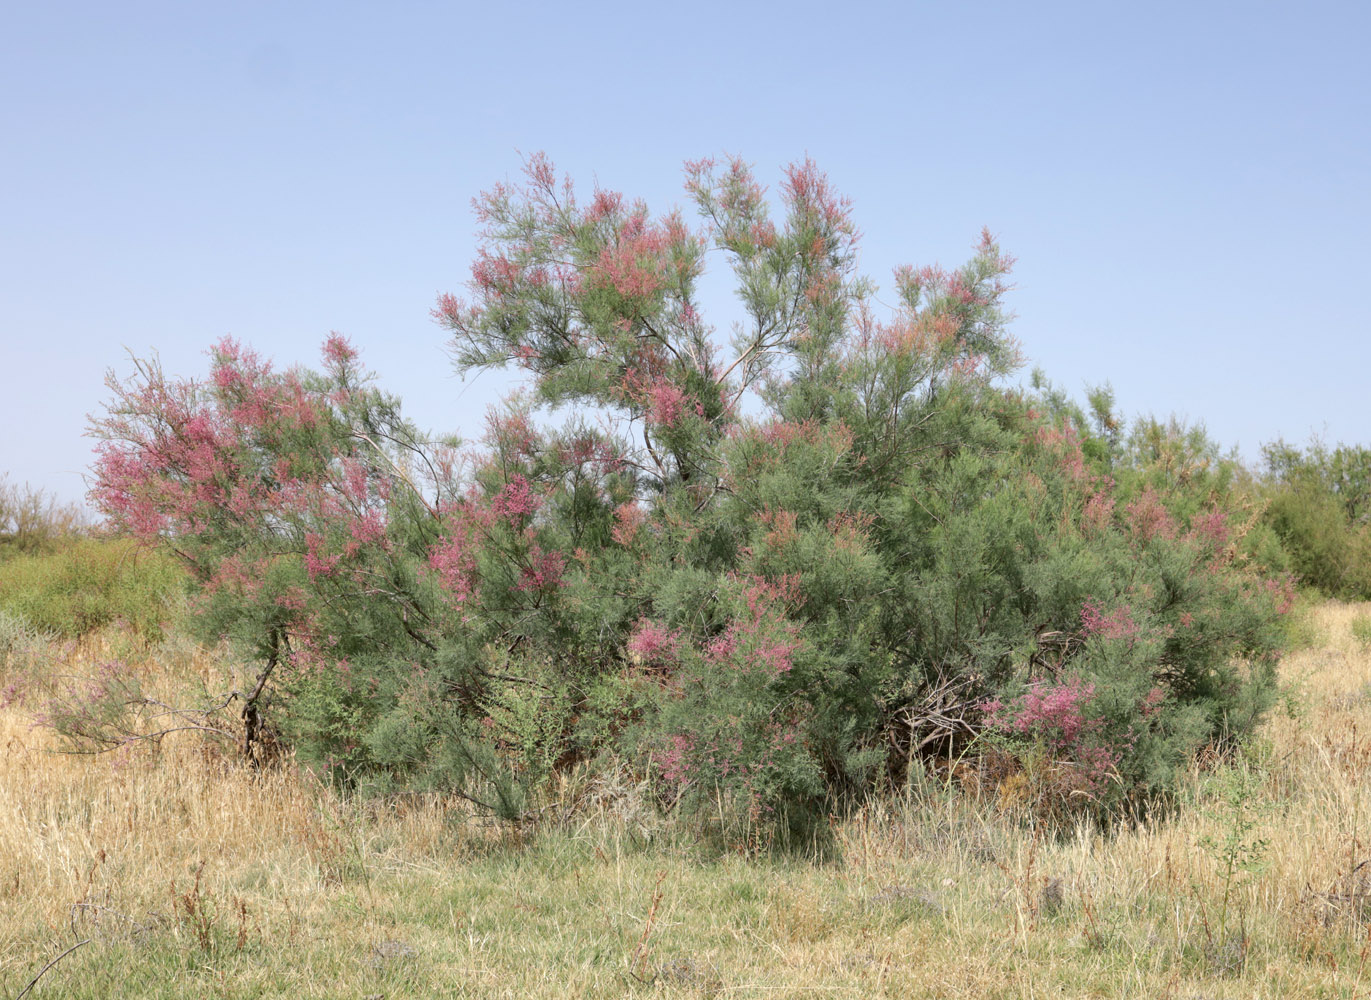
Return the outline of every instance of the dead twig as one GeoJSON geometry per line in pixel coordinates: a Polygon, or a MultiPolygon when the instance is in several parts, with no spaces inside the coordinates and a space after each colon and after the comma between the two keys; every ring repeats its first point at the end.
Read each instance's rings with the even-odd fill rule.
{"type": "Polygon", "coordinates": [[[139,931],[148,932],[153,929],[150,925],[144,924],[121,912],[100,904],[81,901],[72,904],[69,911],[71,928],[74,938],[79,936],[76,929],[77,919],[83,913],[88,912],[94,914],[93,922],[98,923],[104,914],[109,914],[124,921],[133,928],[139,931]]]}
{"type": "Polygon", "coordinates": [[[89,938],[78,942],[70,947],[46,964],[33,978],[15,998],[15,1000],[20,1000],[30,992],[43,975],[67,956],[93,940],[89,938]]]}
{"type": "Polygon", "coordinates": [[[663,895],[661,885],[667,874],[664,869],[658,872],[648,913],[642,934],[630,962],[630,975],[640,982],[651,983],[656,977],[644,978],[648,942],[654,926],[656,917],[663,895]]]}

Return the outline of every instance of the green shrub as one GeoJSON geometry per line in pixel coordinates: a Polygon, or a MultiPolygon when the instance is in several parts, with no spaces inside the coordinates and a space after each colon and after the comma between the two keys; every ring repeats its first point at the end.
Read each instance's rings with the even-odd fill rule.
{"type": "Polygon", "coordinates": [[[70,541],[50,553],[11,557],[0,570],[0,609],[37,629],[70,639],[119,621],[136,634],[150,640],[161,639],[163,625],[174,612],[184,588],[184,574],[166,554],[153,551],[133,541],[89,538],[70,541]]]}
{"type": "Polygon", "coordinates": [[[894,316],[877,320],[872,286],[855,273],[856,237],[849,210],[811,163],[788,172],[778,224],[745,164],[691,166],[688,186],[707,225],[697,232],[675,214],[658,219],[607,191],[582,206],[537,157],[522,189],[499,188],[478,203],[488,239],[474,268],[474,302],[443,296],[436,310],[463,370],[513,363],[526,373],[531,392],[492,416],[479,449],[424,437],[377,388],[342,337],[327,340],[323,372],[281,371],[230,340],[216,347],[208,380],[171,381],[152,363],[113,387],[93,496],[115,524],[146,538],[172,539],[200,585],[199,618],[208,635],[233,637],[257,656],[280,725],[304,758],[359,786],[454,789],[506,816],[520,815],[551,775],[607,755],[636,762],[667,803],[711,808],[732,800],[755,821],[794,824],[908,776],[923,756],[960,754],[990,727],[1002,730],[1010,767],[1056,775],[1044,794],[1106,810],[1164,793],[1195,747],[1242,738],[1268,706],[1290,593],[1285,582],[1262,577],[1245,551],[1248,499],[1201,433],[1146,429],[1126,447],[1104,395],[1092,396],[1096,428],[1059,394],[1005,388],[1019,361],[1001,302],[1011,261],[986,233],[963,268],[897,271],[894,316]],[[727,357],[698,314],[694,287],[710,245],[732,264],[748,319],[727,357]],[[572,411],[559,427],[539,426],[537,407],[572,411]]]}
{"type": "Polygon", "coordinates": [[[1264,448],[1268,474],[1266,522],[1281,541],[1287,553],[1290,567],[1303,582],[1327,595],[1352,600],[1371,598],[1371,448],[1340,446],[1330,450],[1316,441],[1303,451],[1279,441],[1264,448]]]}

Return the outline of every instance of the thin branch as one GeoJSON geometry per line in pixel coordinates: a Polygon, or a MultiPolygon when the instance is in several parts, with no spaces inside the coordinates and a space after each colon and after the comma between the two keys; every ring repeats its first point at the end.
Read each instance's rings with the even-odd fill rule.
{"type": "Polygon", "coordinates": [[[664,482],[667,477],[667,469],[659,456],[653,446],[650,435],[645,421],[643,431],[643,437],[647,449],[657,467],[658,474],[664,482]]]}
{"type": "MultiPolygon", "coordinates": [[[[429,458],[428,454],[415,442],[411,440],[403,441],[394,436],[380,431],[376,431],[377,436],[386,439],[418,456],[426,465],[435,484],[440,482],[437,472],[429,458]]],[[[406,478],[406,482],[417,494],[417,489],[411,481],[406,478]]],[[[419,494],[420,501],[424,503],[423,494],[419,494]]]]}
{"type": "Polygon", "coordinates": [[[427,499],[415,484],[410,477],[378,443],[366,434],[358,430],[352,430],[351,435],[371,445],[381,457],[387,461],[393,470],[406,484],[432,517],[438,518],[439,514],[437,508],[430,504],[427,499]]]}
{"type": "Polygon", "coordinates": [[[20,993],[16,995],[15,1000],[20,1000],[31,991],[42,976],[65,957],[93,940],[89,938],[78,942],[67,949],[49,962],[39,972],[25,987],[20,993]]]}
{"type": "MultiPolygon", "coordinates": [[[[103,738],[109,745],[95,749],[52,750],[48,752],[61,755],[81,756],[85,755],[94,756],[117,750],[136,741],[158,739],[172,733],[182,731],[194,731],[210,733],[229,739],[235,739],[234,734],[218,728],[198,725],[189,725],[168,728],[148,733],[124,733],[125,738],[114,742],[107,737],[103,738]]],[[[86,739],[100,739],[100,737],[87,735],[86,739]]]]}

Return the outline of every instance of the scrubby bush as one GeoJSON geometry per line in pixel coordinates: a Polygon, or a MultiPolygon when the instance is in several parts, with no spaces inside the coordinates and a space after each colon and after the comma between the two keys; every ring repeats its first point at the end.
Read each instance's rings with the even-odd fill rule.
{"type": "Polygon", "coordinates": [[[407,424],[339,336],[325,343],[324,372],[282,371],[228,340],[215,348],[207,382],[173,380],[148,363],[128,382],[113,381],[92,498],[116,525],[177,552],[199,582],[198,614],[207,633],[238,638],[262,663],[252,701],[274,689],[274,715],[303,756],[358,786],[455,789],[506,816],[526,810],[528,793],[558,769],[612,755],[652,774],[666,804],[736,800],[758,819],[799,815],[901,779],[927,757],[973,751],[989,728],[1020,771],[1036,759],[1077,775],[1060,794],[1102,808],[1164,792],[1189,751],[1248,732],[1269,700],[1287,590],[1256,572],[1241,546],[1250,521],[1226,482],[1153,474],[1153,465],[1119,460],[1119,443],[1049,393],[1004,385],[1020,361],[1001,306],[1011,261],[986,233],[964,267],[897,270],[894,315],[878,318],[872,285],[858,275],[851,209],[808,162],[786,172],[779,222],[745,164],[690,164],[687,185],[704,227],[598,189],[586,203],[538,157],[519,188],[498,187],[477,201],[485,242],[472,271],[471,299],[443,295],[436,310],[462,371],[513,364],[527,375],[528,392],[491,416],[479,446],[429,439],[407,424]],[[731,262],[745,315],[727,350],[701,315],[695,287],[709,249],[731,262]],[[561,423],[538,422],[539,411],[561,407],[561,423]]]}
{"type": "Polygon", "coordinates": [[[51,549],[83,533],[89,524],[86,512],[76,504],[64,503],[48,491],[11,482],[7,474],[0,474],[0,559],[19,554],[30,554],[51,549]]]}
{"type": "Polygon", "coordinates": [[[160,640],[164,624],[172,616],[184,591],[184,575],[167,554],[151,551],[126,539],[76,538],[47,552],[11,557],[0,570],[0,610],[39,630],[72,639],[117,621],[144,639],[160,640]]]}
{"type": "Polygon", "coordinates": [[[1331,450],[1316,441],[1303,451],[1278,440],[1263,449],[1268,479],[1266,521],[1284,545],[1291,568],[1304,583],[1328,595],[1353,600],[1371,598],[1371,448],[1340,445],[1331,450]]]}

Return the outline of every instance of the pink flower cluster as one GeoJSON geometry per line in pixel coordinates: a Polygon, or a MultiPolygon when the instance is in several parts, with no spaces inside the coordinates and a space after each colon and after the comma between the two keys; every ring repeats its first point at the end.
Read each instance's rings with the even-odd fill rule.
{"type": "Polygon", "coordinates": [[[1043,449],[1056,457],[1059,466],[1074,480],[1082,480],[1087,476],[1079,433],[1072,423],[1068,422],[1059,428],[1051,425],[1042,425],[1037,428],[1034,435],[1036,443],[1043,449]]]}
{"type": "Polygon", "coordinates": [[[1149,485],[1138,498],[1126,507],[1127,523],[1130,530],[1138,541],[1145,543],[1157,537],[1168,539],[1174,538],[1176,533],[1176,525],[1170,513],[1162,503],[1160,498],[1149,485]]]}
{"type": "Polygon", "coordinates": [[[790,672],[794,665],[794,654],[804,646],[798,635],[798,627],[790,621],[757,619],[751,622],[735,621],[722,633],[708,642],[705,647],[706,662],[717,665],[729,663],[739,669],[760,667],[767,676],[774,677],[790,672]]]}
{"type": "Polygon", "coordinates": [[[642,618],[628,640],[626,646],[627,650],[647,666],[666,666],[674,663],[679,657],[680,633],[669,630],[660,624],[642,618]]]}
{"type": "Polygon", "coordinates": [[[676,734],[671,737],[671,744],[658,758],[663,777],[670,782],[679,784],[685,781],[693,769],[691,755],[694,745],[694,738],[688,734],[676,734]]]}
{"type": "Polygon", "coordinates": [[[1029,739],[1041,745],[1056,759],[1073,762],[1091,791],[1101,789],[1122,758],[1121,752],[1101,742],[1105,720],[1100,716],[1087,715],[1087,707],[1095,692],[1094,685],[1073,679],[1057,685],[1037,684],[1009,705],[997,700],[981,704],[989,728],[1029,739]]]}
{"type": "Polygon", "coordinates": [[[665,282],[664,268],[672,243],[670,236],[664,228],[648,225],[644,215],[635,213],[627,218],[621,226],[616,240],[602,250],[598,264],[598,278],[624,297],[644,299],[653,296],[665,282]]]}
{"type": "Polygon", "coordinates": [[[667,748],[658,754],[657,759],[663,778],[670,782],[681,784],[702,772],[710,778],[738,780],[748,790],[755,792],[759,782],[787,756],[804,747],[796,718],[769,721],[757,726],[741,726],[735,717],[723,730],[705,737],[692,733],[673,734],[667,748]]]}
{"type": "Polygon", "coordinates": [[[774,550],[784,550],[798,540],[797,522],[798,518],[796,513],[784,510],[773,510],[768,506],[764,506],[758,517],[759,522],[769,529],[764,536],[765,545],[774,550]]]}
{"type": "Polygon", "coordinates": [[[783,614],[786,607],[796,607],[803,603],[802,582],[799,572],[771,577],[755,576],[751,577],[744,591],[744,596],[748,609],[754,620],[759,620],[766,614],[772,612],[783,614]]]}
{"type": "Polygon", "coordinates": [[[579,433],[552,443],[552,451],[559,465],[584,468],[589,474],[601,477],[621,472],[624,467],[624,455],[614,443],[596,435],[588,433],[579,433]]]}
{"type": "Polygon", "coordinates": [[[1159,713],[1166,697],[1166,693],[1161,687],[1153,687],[1143,699],[1140,708],[1141,715],[1145,718],[1150,718],[1159,713]]]}
{"type": "Polygon", "coordinates": [[[1228,515],[1223,511],[1215,509],[1194,515],[1191,521],[1191,530],[1194,535],[1218,548],[1226,545],[1229,539],[1229,532],[1228,515]]]}
{"type": "MultiPolygon", "coordinates": [[[[340,428],[348,424],[346,409],[358,399],[350,385],[358,353],[336,332],[323,345],[323,360],[333,385],[315,388],[294,371],[277,373],[259,355],[228,338],[214,346],[208,383],[168,380],[156,365],[148,366],[139,385],[110,381],[117,403],[96,427],[101,436],[92,499],[115,525],[145,539],[166,533],[193,540],[213,524],[253,537],[288,526],[304,540],[303,564],[312,579],[339,573],[342,563],[369,547],[389,547],[384,506],[390,494],[390,473],[378,471],[353,452],[354,441],[340,428]],[[315,454],[273,453],[274,449],[301,430],[310,430],[315,454]]],[[[269,567],[192,551],[188,558],[203,559],[208,591],[226,590],[248,596],[258,593],[269,567]]]]}
{"type": "Polygon", "coordinates": [[[754,662],[760,664],[765,672],[773,676],[777,676],[789,672],[794,664],[794,654],[803,647],[803,642],[798,638],[796,625],[786,622],[778,629],[776,634],[763,637],[753,646],[752,655],[754,662]]]}
{"type": "Polygon", "coordinates": [[[487,412],[485,433],[482,439],[498,456],[509,461],[520,461],[536,456],[540,443],[540,436],[527,411],[520,407],[514,406],[504,410],[493,407],[487,412]]]}
{"type": "Polygon", "coordinates": [[[1112,612],[1106,612],[1102,604],[1093,600],[1088,600],[1082,605],[1081,612],[1082,630],[1086,636],[1097,636],[1107,639],[1136,639],[1140,633],[1140,628],[1133,619],[1129,605],[1121,605],[1112,612]]]}
{"type": "Polygon", "coordinates": [[[1039,684],[1032,686],[1024,695],[1007,705],[997,700],[982,704],[991,728],[1034,736],[1041,739],[1053,750],[1063,750],[1075,747],[1083,736],[1099,731],[1104,724],[1101,717],[1087,718],[1083,709],[1094,697],[1094,685],[1074,679],[1058,685],[1039,684]]]}
{"type": "Polygon", "coordinates": [[[835,550],[839,552],[856,553],[863,551],[869,540],[869,532],[875,521],[875,516],[869,513],[844,511],[837,514],[826,524],[833,537],[835,550]]]}
{"type": "Polygon", "coordinates": [[[686,411],[687,394],[677,386],[668,382],[655,382],[648,389],[648,419],[653,423],[667,427],[673,427],[680,422],[686,411]]]}
{"type": "Polygon", "coordinates": [[[722,633],[706,643],[705,652],[706,659],[713,664],[720,664],[732,658],[737,651],[739,643],[737,623],[735,623],[722,633]]]}
{"type": "Polygon", "coordinates": [[[475,595],[478,586],[477,543],[470,529],[465,523],[458,521],[450,526],[447,533],[430,550],[428,562],[450,602],[459,606],[475,595]]]}
{"type": "Polygon", "coordinates": [[[852,449],[854,437],[850,429],[842,423],[822,425],[812,420],[798,421],[775,420],[760,424],[736,423],[729,431],[730,436],[739,441],[742,463],[735,471],[735,475],[752,476],[777,466],[792,448],[811,448],[820,449],[834,460],[852,449]]]}
{"type": "Polygon", "coordinates": [[[326,365],[332,373],[341,373],[347,371],[360,355],[357,350],[343,335],[331,331],[323,347],[323,357],[326,365]]]}
{"type": "Polygon", "coordinates": [[[931,357],[953,344],[960,329],[956,317],[946,313],[914,312],[903,309],[891,322],[874,322],[861,341],[863,346],[874,347],[889,355],[905,355],[917,358],[931,357]]]}
{"type": "Polygon", "coordinates": [[[633,543],[640,528],[647,518],[636,500],[630,500],[618,506],[614,513],[615,525],[611,530],[611,536],[614,542],[625,547],[630,547],[633,543]]]}
{"type": "Polygon", "coordinates": [[[857,230],[851,219],[851,200],[837,195],[830,186],[827,177],[808,157],[803,163],[790,165],[787,169],[782,194],[794,213],[819,232],[829,232],[853,242],[857,236],[857,230]]]}
{"type": "Polygon", "coordinates": [[[539,500],[534,494],[528,480],[522,475],[514,474],[492,500],[490,506],[493,513],[497,516],[505,519],[514,527],[518,527],[538,510],[539,500]]]}
{"type": "Polygon", "coordinates": [[[502,297],[511,293],[517,288],[523,271],[521,266],[503,255],[492,255],[482,247],[472,267],[473,285],[480,291],[488,296],[502,297]]]}
{"type": "Polygon", "coordinates": [[[1264,590],[1275,600],[1277,613],[1281,615],[1287,614],[1293,609],[1296,599],[1296,593],[1292,576],[1289,574],[1285,574],[1280,577],[1263,581],[1264,590]]]}
{"type": "Polygon", "coordinates": [[[734,620],[725,630],[705,644],[704,653],[707,662],[718,665],[728,663],[739,669],[760,668],[767,676],[774,677],[790,672],[794,665],[794,655],[805,645],[799,634],[799,625],[785,618],[785,608],[802,602],[799,574],[788,574],[772,579],[752,577],[743,594],[748,610],[748,617],[734,620]]]}
{"type": "Polygon", "coordinates": [[[1115,499],[1110,491],[1110,487],[1102,487],[1093,494],[1086,500],[1082,516],[1082,523],[1091,533],[1098,534],[1107,530],[1112,521],[1115,505],[1115,499]]]}
{"type": "Polygon", "coordinates": [[[561,551],[544,551],[535,543],[531,548],[529,554],[529,563],[521,572],[521,579],[516,589],[520,591],[537,592],[553,591],[560,587],[565,567],[565,561],[561,551]]]}

